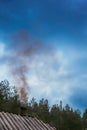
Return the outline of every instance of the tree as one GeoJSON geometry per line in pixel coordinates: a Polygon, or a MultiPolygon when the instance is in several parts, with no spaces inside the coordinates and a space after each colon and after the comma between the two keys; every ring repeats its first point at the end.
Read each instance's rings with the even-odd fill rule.
{"type": "Polygon", "coordinates": [[[55,105],[52,106],[50,113],[50,123],[53,127],[54,126],[59,130],[60,129],[61,121],[61,111],[59,106],[55,104],[55,105]]]}
{"type": "MultiPolygon", "coordinates": [[[[82,119],[80,114],[81,114],[79,110],[74,110],[68,105],[70,104],[66,104],[65,107],[62,107],[62,101],[58,107],[58,104],[53,105],[50,109],[49,105],[48,100],[43,98],[38,102],[40,103],[37,103],[35,98],[31,98],[33,99],[27,104],[29,105],[25,107],[27,108],[26,114],[31,116],[36,117],[39,119],[43,120],[44,122],[48,123],[53,126],[57,128],[57,130],[65,130],[63,129],[70,130],[82,130],[82,126],[84,129],[85,130],[87,127],[87,108],[83,114],[83,118],[82,119]]],[[[10,87],[10,85],[8,81],[6,80],[0,82],[0,111],[9,112],[17,114],[20,114],[21,112],[21,108],[20,104],[19,95],[17,92],[15,87],[10,87]],[[12,90],[10,89],[13,88],[12,90]]]]}
{"type": "Polygon", "coordinates": [[[42,98],[39,103],[39,115],[38,115],[40,119],[44,121],[45,122],[49,122],[49,106],[47,98],[45,101],[43,98],[42,98]]]}
{"type": "Polygon", "coordinates": [[[73,111],[73,109],[68,105],[66,105],[63,111],[63,113],[64,125],[62,126],[65,126],[65,129],[70,130],[82,130],[82,119],[81,121],[80,111],[78,110],[73,111]],[[66,108],[66,106],[67,106],[67,107],[66,108]]]}
{"type": "Polygon", "coordinates": [[[83,126],[84,130],[87,128],[87,109],[86,109],[83,114],[83,126]]]}
{"type": "Polygon", "coordinates": [[[35,98],[32,98],[32,99],[29,104],[28,107],[28,113],[29,115],[34,117],[38,117],[39,110],[38,109],[38,103],[37,103],[35,98]]]}
{"type": "Polygon", "coordinates": [[[6,80],[3,81],[1,81],[0,84],[0,111],[10,112],[18,114],[19,112],[20,105],[19,101],[20,103],[18,95],[15,90],[15,87],[13,92],[11,92],[11,91],[10,87],[11,89],[9,82],[6,80]]]}

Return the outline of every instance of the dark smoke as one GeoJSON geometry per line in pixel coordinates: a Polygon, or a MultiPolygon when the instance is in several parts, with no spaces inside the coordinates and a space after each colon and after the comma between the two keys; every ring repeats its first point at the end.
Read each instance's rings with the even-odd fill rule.
{"type": "Polygon", "coordinates": [[[29,85],[27,81],[27,75],[26,77],[28,70],[29,72],[29,66],[34,58],[35,55],[41,53],[42,49],[45,48],[43,44],[40,42],[36,40],[35,40],[32,38],[31,37],[27,31],[23,30],[15,34],[11,37],[11,43],[10,48],[11,46],[11,55],[9,57],[9,64],[12,76],[13,76],[16,81],[17,81],[18,85],[17,87],[19,92],[20,98],[22,102],[26,102],[27,101],[29,97],[28,98],[29,85]]]}

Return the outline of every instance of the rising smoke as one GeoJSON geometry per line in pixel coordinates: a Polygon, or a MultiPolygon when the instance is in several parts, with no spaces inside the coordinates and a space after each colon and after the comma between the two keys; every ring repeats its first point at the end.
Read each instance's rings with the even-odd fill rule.
{"type": "Polygon", "coordinates": [[[17,84],[17,88],[20,96],[20,100],[23,102],[27,102],[28,98],[29,98],[28,94],[29,90],[29,85],[27,79],[27,74],[29,70],[29,65],[31,64],[32,60],[34,60],[35,55],[40,54],[42,50],[42,49],[46,48],[42,43],[38,41],[33,39],[34,38],[31,38],[28,32],[24,30],[21,31],[11,37],[11,43],[10,47],[12,48],[11,50],[11,54],[13,54],[9,56],[9,64],[11,72],[12,75],[15,80],[16,80],[17,84]]]}

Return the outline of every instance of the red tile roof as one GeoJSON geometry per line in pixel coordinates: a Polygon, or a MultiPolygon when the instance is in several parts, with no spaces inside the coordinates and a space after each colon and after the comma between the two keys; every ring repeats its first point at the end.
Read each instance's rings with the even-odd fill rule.
{"type": "Polygon", "coordinates": [[[22,116],[10,113],[0,112],[0,130],[57,130],[55,128],[50,126],[51,125],[46,124],[42,121],[37,119],[38,118],[34,118],[25,116],[22,117],[22,116]]]}

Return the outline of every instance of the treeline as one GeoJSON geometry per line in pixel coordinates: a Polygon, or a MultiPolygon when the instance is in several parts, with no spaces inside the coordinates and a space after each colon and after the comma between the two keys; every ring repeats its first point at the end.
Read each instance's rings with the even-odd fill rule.
{"type": "MultiPolygon", "coordinates": [[[[51,124],[49,125],[53,126],[57,128],[57,130],[86,130],[87,126],[87,109],[84,111],[82,117],[79,109],[77,110],[72,110],[74,109],[70,107],[69,104],[67,104],[63,107],[61,101],[59,105],[57,104],[54,105],[50,107],[48,101],[49,100],[41,99],[38,103],[33,97],[32,100],[28,103],[27,101],[27,104],[26,109],[23,110],[22,113],[22,115],[24,111],[24,115],[26,114],[27,116],[36,117],[41,120],[42,120],[46,123],[51,124]]],[[[0,82],[0,111],[2,111],[17,114],[21,114],[21,104],[19,98],[19,96],[15,88],[16,87],[10,87],[9,82],[6,80],[0,82]]]]}

